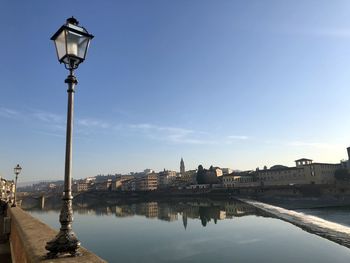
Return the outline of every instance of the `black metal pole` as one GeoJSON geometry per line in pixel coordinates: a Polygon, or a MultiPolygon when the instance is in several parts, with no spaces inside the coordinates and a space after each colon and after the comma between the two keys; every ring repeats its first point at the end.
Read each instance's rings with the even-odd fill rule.
{"type": "Polygon", "coordinates": [[[76,84],[78,83],[73,70],[70,70],[70,73],[65,81],[68,85],[68,100],[67,121],[66,142],[65,165],[64,190],[62,200],[62,206],[59,219],[61,225],[60,230],[56,237],[52,240],[47,243],[46,248],[49,252],[47,254],[49,258],[53,258],[62,253],[69,253],[74,256],[79,255],[77,251],[80,246],[80,243],[72,229],[73,215],[72,200],[73,198],[71,185],[72,187],[72,140],[73,126],[74,104],[74,89],[76,84]]]}

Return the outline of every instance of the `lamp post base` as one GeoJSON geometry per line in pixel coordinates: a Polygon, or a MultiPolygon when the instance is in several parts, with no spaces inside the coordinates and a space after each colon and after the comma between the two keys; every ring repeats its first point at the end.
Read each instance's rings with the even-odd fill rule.
{"type": "Polygon", "coordinates": [[[45,248],[49,251],[47,254],[47,258],[55,258],[59,256],[57,255],[64,254],[69,254],[72,256],[77,256],[81,255],[77,250],[79,249],[80,245],[80,243],[76,236],[74,232],[70,230],[63,231],[61,230],[54,239],[48,242],[45,248]]]}

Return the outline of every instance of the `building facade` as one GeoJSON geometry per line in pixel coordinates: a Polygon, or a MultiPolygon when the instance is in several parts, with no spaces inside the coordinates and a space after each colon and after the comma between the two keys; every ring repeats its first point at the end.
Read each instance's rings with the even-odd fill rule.
{"type": "Polygon", "coordinates": [[[112,179],[108,179],[105,181],[96,183],[93,185],[93,189],[97,191],[110,191],[112,187],[112,179]]]}
{"type": "Polygon", "coordinates": [[[73,192],[81,192],[89,190],[90,186],[90,183],[83,181],[81,182],[77,182],[73,184],[72,189],[73,192]]]}
{"type": "Polygon", "coordinates": [[[222,184],[224,188],[245,187],[254,187],[259,186],[256,179],[256,172],[250,170],[248,171],[238,172],[225,175],[222,176],[222,184]]]}
{"type": "Polygon", "coordinates": [[[136,181],[136,190],[139,191],[152,191],[157,190],[158,186],[158,175],[154,173],[150,173],[152,174],[148,174],[141,178],[138,178],[136,181]]]}
{"type": "Polygon", "coordinates": [[[166,188],[172,185],[176,178],[176,171],[171,171],[163,169],[165,170],[163,171],[158,173],[158,184],[159,188],[166,188]]]}
{"type": "Polygon", "coordinates": [[[303,158],[295,161],[297,166],[277,169],[272,168],[263,170],[257,172],[257,181],[263,186],[288,185],[294,185],[317,184],[331,184],[335,183],[335,179],[334,174],[337,169],[341,168],[341,164],[317,163],[313,163],[312,160],[303,158]]]}
{"type": "Polygon", "coordinates": [[[1,200],[5,200],[8,201],[13,198],[13,195],[15,191],[15,185],[13,181],[9,181],[1,177],[0,178],[0,194],[1,200]]]}
{"type": "Polygon", "coordinates": [[[118,175],[114,181],[112,181],[111,188],[112,191],[116,191],[121,190],[123,184],[130,180],[133,180],[135,177],[131,175],[118,175]]]}
{"type": "Polygon", "coordinates": [[[251,187],[280,186],[285,186],[315,184],[319,185],[322,184],[335,184],[334,172],[343,166],[341,164],[319,163],[313,163],[312,160],[303,158],[296,160],[296,167],[289,167],[278,165],[273,166],[269,169],[266,168],[262,170],[251,171],[244,174],[240,173],[235,173],[228,175],[224,175],[222,181],[223,187],[228,188],[251,187]]]}
{"type": "Polygon", "coordinates": [[[122,186],[121,184],[120,190],[124,192],[135,191],[136,191],[136,179],[129,179],[131,180],[127,180],[123,181],[122,186]]]}

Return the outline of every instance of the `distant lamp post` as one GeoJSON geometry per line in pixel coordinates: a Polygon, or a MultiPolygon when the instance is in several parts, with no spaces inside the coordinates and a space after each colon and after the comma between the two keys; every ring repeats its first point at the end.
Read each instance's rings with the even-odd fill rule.
{"type": "Polygon", "coordinates": [[[15,177],[15,184],[14,199],[12,206],[12,207],[16,207],[16,200],[17,188],[17,184],[18,176],[21,172],[22,169],[20,165],[18,163],[17,165],[14,169],[15,177]]]}
{"type": "Polygon", "coordinates": [[[72,168],[72,134],[73,124],[74,98],[75,86],[78,82],[74,75],[74,71],[85,59],[88,47],[93,35],[89,34],[86,29],[78,25],[79,23],[73,16],[65,21],[67,22],[51,37],[55,44],[59,63],[64,63],[65,67],[69,70],[69,75],[65,81],[68,85],[68,102],[67,121],[66,142],[65,165],[64,188],[62,200],[62,206],[59,218],[61,226],[59,232],[53,240],[47,242],[46,248],[48,251],[48,258],[54,258],[59,254],[68,253],[74,256],[79,255],[78,250],[80,243],[72,229],[73,216],[72,201],[73,197],[71,184],[72,180],[71,172],[72,168]]]}

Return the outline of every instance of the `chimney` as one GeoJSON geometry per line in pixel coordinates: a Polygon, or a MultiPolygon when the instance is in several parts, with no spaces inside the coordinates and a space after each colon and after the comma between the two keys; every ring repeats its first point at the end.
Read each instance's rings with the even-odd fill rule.
{"type": "Polygon", "coordinates": [[[350,160],[350,147],[348,147],[347,149],[348,157],[349,162],[350,160]]]}

